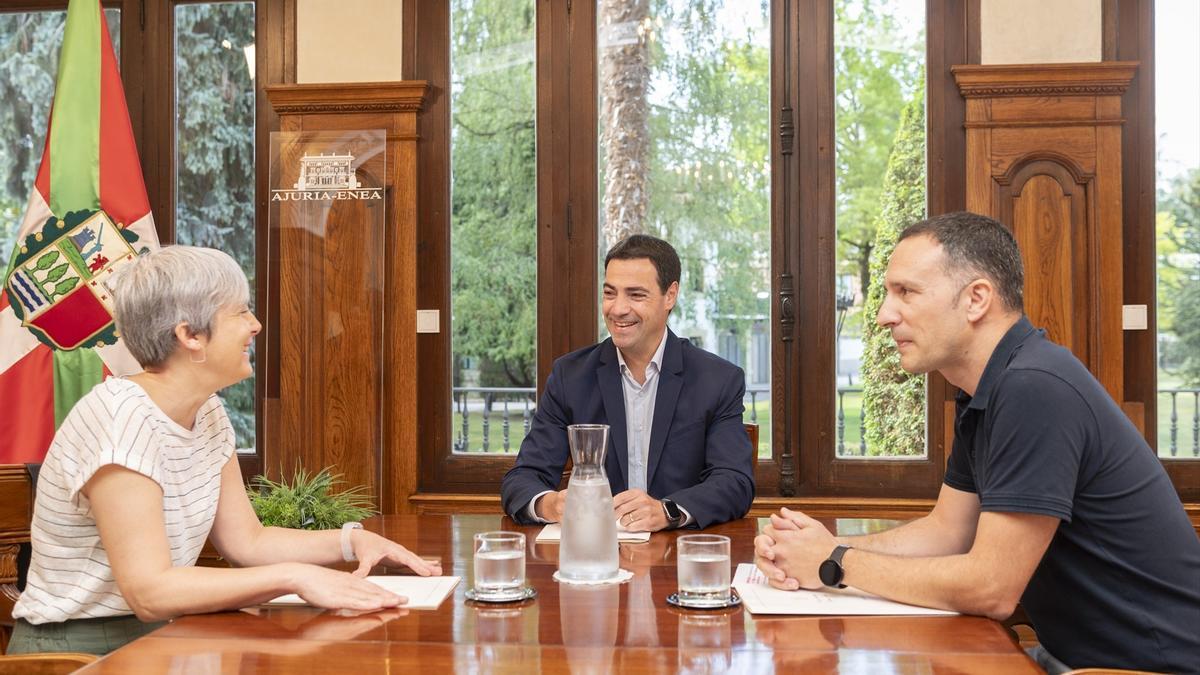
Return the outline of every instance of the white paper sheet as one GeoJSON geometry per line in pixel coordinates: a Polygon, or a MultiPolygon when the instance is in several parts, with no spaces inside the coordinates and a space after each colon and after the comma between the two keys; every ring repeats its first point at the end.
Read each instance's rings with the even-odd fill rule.
{"type": "MultiPolygon", "coordinates": [[[[558,543],[561,539],[561,526],[557,523],[553,523],[547,525],[540,531],[535,540],[538,543],[558,543]]],[[[617,533],[618,541],[625,542],[645,542],[649,540],[651,532],[639,532],[627,530],[618,524],[617,527],[617,533]]]]}
{"type": "MultiPolygon", "coordinates": [[[[412,609],[436,609],[458,583],[462,577],[454,576],[438,576],[434,577],[378,575],[379,576],[367,576],[367,580],[401,596],[408,598],[408,602],[401,607],[412,609]]],[[[276,598],[264,604],[293,605],[308,604],[296,594],[287,594],[276,598]]]]}
{"type": "Polygon", "coordinates": [[[951,611],[912,606],[884,599],[853,588],[837,589],[786,591],[770,587],[765,577],[752,563],[740,563],[737,568],[732,585],[741,597],[745,608],[753,614],[824,615],[918,615],[941,616],[958,614],[951,611]]]}

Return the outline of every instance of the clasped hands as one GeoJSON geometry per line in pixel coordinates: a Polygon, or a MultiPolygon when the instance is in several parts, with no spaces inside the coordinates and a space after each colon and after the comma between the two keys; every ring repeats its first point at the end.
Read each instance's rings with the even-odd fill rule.
{"type": "Polygon", "coordinates": [[[824,588],[818,573],[821,563],[826,560],[838,543],[833,534],[819,522],[803,513],[784,508],[779,513],[770,516],[770,522],[755,539],[755,564],[768,580],[772,587],[787,590],[824,588]]]}
{"type": "MultiPolygon", "coordinates": [[[[654,532],[667,528],[668,522],[662,502],[650,496],[642,489],[630,489],[613,496],[614,518],[627,530],[654,532]]],[[[546,493],[534,505],[539,517],[551,522],[561,522],[568,490],[546,493]]]]}

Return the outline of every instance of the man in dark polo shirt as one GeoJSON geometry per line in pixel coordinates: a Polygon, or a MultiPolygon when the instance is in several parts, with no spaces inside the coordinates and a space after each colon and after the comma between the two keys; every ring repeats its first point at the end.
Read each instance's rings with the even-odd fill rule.
{"type": "Polygon", "coordinates": [[[898,601],[1004,619],[1021,600],[1042,644],[1031,653],[1050,673],[1085,667],[1113,667],[1173,672],[1200,672],[1200,542],[1166,473],[1145,440],[1086,368],[1066,349],[1051,342],[1023,316],[1023,275],[1019,250],[1010,233],[996,221],[976,214],[955,213],[919,222],[902,232],[886,274],[887,296],[876,320],[891,330],[904,370],[918,374],[936,370],[959,389],[955,439],[939,498],[931,514],[878,535],[834,538],[819,522],[784,508],[756,540],[756,563],[777,587],[795,589],[845,584],[898,601]]]}

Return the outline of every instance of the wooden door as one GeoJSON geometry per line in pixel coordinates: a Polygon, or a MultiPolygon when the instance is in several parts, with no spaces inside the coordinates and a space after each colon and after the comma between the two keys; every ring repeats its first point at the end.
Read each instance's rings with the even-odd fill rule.
{"type": "MultiPolygon", "coordinates": [[[[993,217],[1011,228],[1022,252],[1025,269],[1025,309],[1033,324],[1046,329],[1051,340],[1069,347],[1119,403],[1125,403],[1122,319],[1121,96],[1134,75],[1137,63],[1106,62],[1078,64],[957,66],[952,69],[966,102],[967,156],[967,209],[993,217]]],[[[1124,405],[1127,412],[1141,428],[1140,406],[1124,405]]]]}

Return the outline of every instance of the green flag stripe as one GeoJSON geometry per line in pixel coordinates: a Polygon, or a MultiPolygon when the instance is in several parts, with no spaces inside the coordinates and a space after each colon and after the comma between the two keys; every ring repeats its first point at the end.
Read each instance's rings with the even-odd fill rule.
{"type": "Polygon", "coordinates": [[[54,350],[53,367],[55,427],[57,429],[70,411],[79,400],[103,379],[103,363],[94,349],[77,349],[72,351],[54,350]]]}
{"type": "Polygon", "coordinates": [[[50,129],[50,209],[61,218],[69,210],[99,207],[100,69],[100,3],[96,0],[72,0],[69,5],[63,45],[61,52],[50,129]]]}

